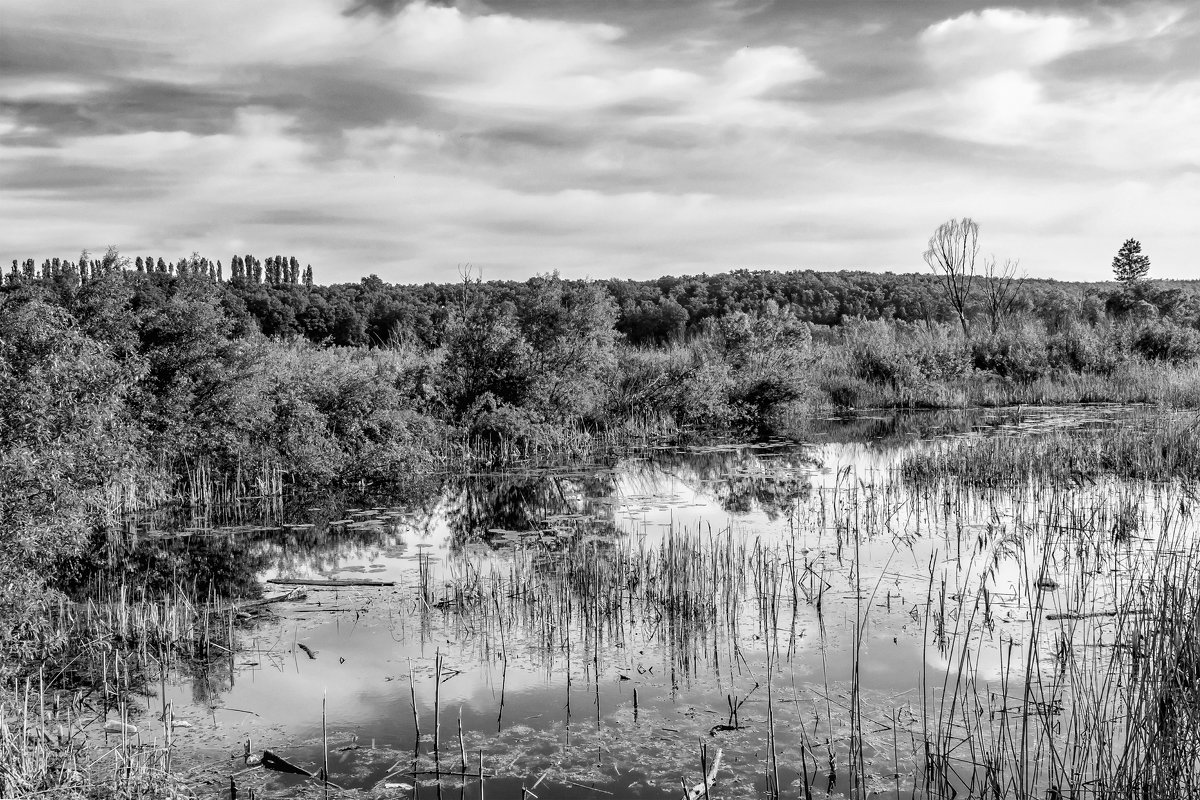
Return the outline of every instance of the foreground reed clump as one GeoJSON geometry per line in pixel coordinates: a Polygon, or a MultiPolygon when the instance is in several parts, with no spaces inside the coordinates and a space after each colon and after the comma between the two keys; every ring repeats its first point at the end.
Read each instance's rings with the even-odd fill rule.
{"type": "Polygon", "coordinates": [[[130,800],[172,800],[197,796],[173,768],[170,741],[138,735],[136,725],[116,719],[107,724],[98,720],[82,705],[57,698],[47,703],[45,684],[26,684],[4,688],[0,704],[0,798],[60,798],[64,800],[119,798],[130,800]]]}
{"type": "Polygon", "coordinates": [[[987,591],[966,608],[964,631],[982,625],[982,632],[931,641],[951,664],[940,686],[933,685],[924,740],[924,781],[929,797],[1033,798],[1190,798],[1200,793],[1200,589],[1200,552],[1191,518],[1172,517],[1168,509],[1178,498],[1167,498],[1157,511],[1166,511],[1153,543],[1137,551],[1103,542],[1086,541],[1087,532],[1061,494],[1025,531],[1036,543],[1028,552],[1017,595],[1030,620],[1020,635],[992,626],[987,591]],[[1091,557],[1120,578],[1079,576],[1063,587],[1047,577],[1063,551],[1091,547],[1091,557]],[[990,644],[1001,655],[994,676],[979,665],[990,644]]]}
{"type": "Polygon", "coordinates": [[[172,800],[196,795],[174,763],[173,730],[180,724],[165,696],[166,683],[188,675],[197,691],[223,682],[230,674],[236,644],[234,607],[211,603],[196,603],[181,594],[166,598],[141,598],[122,585],[105,597],[77,603],[62,599],[48,610],[51,627],[63,635],[40,654],[39,669],[11,677],[0,690],[0,798],[135,798],[172,800]]]}

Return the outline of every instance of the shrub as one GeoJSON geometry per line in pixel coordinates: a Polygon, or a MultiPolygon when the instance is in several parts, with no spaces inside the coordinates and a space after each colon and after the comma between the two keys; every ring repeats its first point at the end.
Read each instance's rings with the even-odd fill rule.
{"type": "Polygon", "coordinates": [[[1121,347],[1119,340],[1120,334],[1112,325],[1099,329],[1090,325],[1072,324],[1049,337],[1047,344],[1047,356],[1050,369],[1055,372],[1070,371],[1103,375],[1111,375],[1125,359],[1126,348],[1121,347]]]}
{"type": "Polygon", "coordinates": [[[1200,355],[1200,334],[1194,329],[1184,327],[1163,319],[1143,327],[1133,340],[1134,350],[1148,360],[1164,361],[1177,364],[1195,361],[1200,355]]]}
{"type": "Polygon", "coordinates": [[[1003,329],[996,334],[974,340],[972,346],[974,365],[978,369],[992,372],[1007,379],[1022,383],[1029,383],[1048,373],[1050,366],[1045,335],[1030,325],[1025,325],[1014,329],[1003,329]]]}

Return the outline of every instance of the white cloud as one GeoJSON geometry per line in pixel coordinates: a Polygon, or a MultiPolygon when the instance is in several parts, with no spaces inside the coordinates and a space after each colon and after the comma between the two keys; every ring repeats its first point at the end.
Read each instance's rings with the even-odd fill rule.
{"type": "MultiPolygon", "coordinates": [[[[1065,57],[1108,46],[1150,42],[1169,33],[1184,17],[1178,8],[1145,6],[1090,15],[997,8],[968,12],[927,27],[916,42],[931,75],[930,87],[913,91],[892,106],[897,127],[923,130],[970,141],[1007,147],[1039,148],[1073,162],[1087,160],[1109,169],[1125,158],[1127,166],[1155,167],[1185,159],[1196,150],[1174,132],[1195,122],[1195,85],[1190,83],[1163,91],[1143,83],[1112,80],[1121,73],[1119,63],[1108,73],[1065,79],[1046,69],[1065,57]],[[1148,134],[1178,147],[1128,147],[1129,142],[1144,141],[1148,134]]],[[[879,123],[886,111],[872,116],[879,123]]]]}
{"type": "Polygon", "coordinates": [[[926,62],[940,74],[950,73],[956,80],[963,77],[1040,66],[1088,45],[1095,38],[1090,25],[1082,18],[1063,15],[1048,15],[1013,9],[993,8],[977,12],[973,11],[932,25],[921,34],[920,43],[926,62]]]}
{"type": "Polygon", "coordinates": [[[1184,17],[1178,8],[1152,6],[1111,12],[1095,18],[1066,12],[1048,13],[1009,8],[993,8],[968,12],[932,25],[922,32],[919,42],[925,60],[938,75],[956,80],[987,74],[1040,67],[1072,54],[1098,47],[1161,36],[1184,17]]]}
{"type": "Polygon", "coordinates": [[[755,48],[743,47],[730,56],[723,65],[724,87],[727,92],[740,96],[749,97],[761,96],[776,88],[816,77],[820,73],[797,48],[777,45],[755,48]]]}
{"type": "Polygon", "coordinates": [[[1180,165],[1200,163],[1200,80],[1114,81],[1077,72],[1067,81],[1055,69],[1067,57],[1117,43],[1158,42],[1178,16],[1165,7],[1084,14],[993,9],[956,15],[897,45],[920,66],[909,89],[842,102],[804,99],[847,81],[833,69],[781,35],[750,39],[733,30],[700,42],[672,42],[614,16],[615,25],[464,11],[417,2],[392,15],[344,16],[341,0],[222,0],[192,5],[14,0],[5,25],[102,41],[107,65],[98,77],[63,70],[32,78],[0,78],[0,97],[81,105],[104,86],[149,77],[218,90],[218,99],[250,97],[219,134],[173,130],[169,116],[152,120],[154,130],[123,129],[118,108],[101,136],[63,127],[55,147],[34,147],[29,125],[55,125],[55,116],[6,112],[0,183],[31,163],[91,177],[139,187],[109,198],[104,185],[82,190],[26,189],[2,192],[3,246],[15,256],[117,244],[139,252],[292,252],[313,263],[322,279],[353,279],[370,270],[390,279],[425,279],[431,268],[473,261],[500,278],[559,268],[568,274],[656,274],[743,266],[920,268],[924,239],[945,218],[970,214],[983,221],[987,250],[1018,257],[1038,275],[1104,260],[1112,230],[1176,248],[1156,251],[1156,271],[1170,267],[1169,252],[1187,253],[1187,210],[1200,206],[1197,172],[1178,174],[1180,165]],[[365,80],[359,103],[418,94],[411,106],[311,124],[329,88],[302,84],[307,75],[327,76],[339,87],[365,80]],[[291,93],[286,113],[266,108],[276,93],[291,93]],[[296,77],[283,89],[269,82],[291,67],[296,77]],[[403,88],[395,97],[375,90],[383,82],[403,88]]]}

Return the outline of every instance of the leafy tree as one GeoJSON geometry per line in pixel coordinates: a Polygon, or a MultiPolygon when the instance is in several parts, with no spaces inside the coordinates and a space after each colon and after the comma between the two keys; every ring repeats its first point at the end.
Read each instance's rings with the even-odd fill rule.
{"type": "Polygon", "coordinates": [[[594,283],[564,281],[555,273],[530,279],[518,303],[518,315],[522,337],[528,345],[526,352],[532,392],[527,405],[536,405],[541,413],[552,419],[570,418],[589,412],[596,402],[602,379],[615,365],[616,311],[615,304],[602,287],[594,283]]]}
{"type": "Polygon", "coordinates": [[[80,550],[92,528],[137,467],[130,445],[137,437],[126,430],[122,412],[123,396],[135,377],[113,358],[109,349],[81,331],[67,311],[37,299],[5,302],[0,319],[0,409],[4,409],[0,433],[0,511],[0,674],[8,668],[4,656],[11,647],[40,638],[38,606],[44,596],[41,578],[57,558],[80,550]]]}
{"type": "Polygon", "coordinates": [[[129,266],[129,259],[120,255],[119,250],[116,245],[109,245],[101,262],[101,271],[107,274],[119,270],[123,270],[129,266]]]}
{"type": "Polygon", "coordinates": [[[498,403],[517,407],[523,403],[529,385],[528,376],[523,367],[528,347],[521,334],[515,308],[511,302],[503,302],[483,291],[477,281],[464,281],[464,296],[447,325],[445,358],[442,365],[441,381],[448,404],[455,415],[463,415],[482,401],[494,407],[498,403]]]}
{"type": "Polygon", "coordinates": [[[1150,266],[1150,258],[1141,252],[1141,245],[1138,240],[1131,238],[1125,241],[1112,261],[1112,267],[1116,280],[1126,286],[1133,285],[1148,273],[1150,266]]]}

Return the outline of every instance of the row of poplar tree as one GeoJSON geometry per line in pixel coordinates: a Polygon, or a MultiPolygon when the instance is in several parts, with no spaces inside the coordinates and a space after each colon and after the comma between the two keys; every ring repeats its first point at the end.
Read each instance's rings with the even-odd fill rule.
{"type": "MultiPolygon", "coordinates": [[[[45,259],[40,266],[31,258],[20,261],[14,258],[9,274],[5,276],[7,284],[15,284],[27,280],[77,280],[82,283],[119,272],[155,273],[177,276],[194,275],[220,282],[225,281],[224,268],[220,259],[214,262],[197,254],[171,262],[152,256],[138,256],[132,260],[119,254],[115,248],[110,248],[103,258],[95,259],[85,250],[76,261],[57,258],[45,259]]],[[[261,259],[249,254],[243,256],[234,254],[230,262],[230,280],[240,279],[250,283],[277,285],[313,285],[313,272],[310,264],[302,269],[296,257],[277,255],[261,259]]]]}

